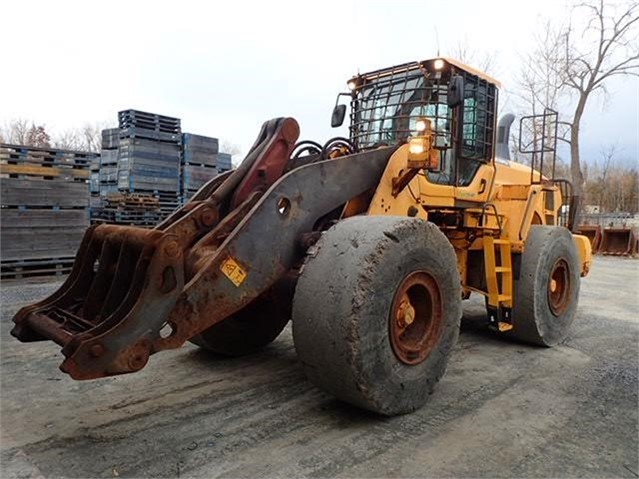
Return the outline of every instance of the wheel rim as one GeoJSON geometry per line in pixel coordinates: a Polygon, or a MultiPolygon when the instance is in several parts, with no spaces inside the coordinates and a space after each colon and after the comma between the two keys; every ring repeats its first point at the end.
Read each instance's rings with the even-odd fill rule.
{"type": "Polygon", "coordinates": [[[421,271],[409,274],[402,282],[396,292],[393,301],[389,318],[389,331],[392,348],[397,358],[402,362],[409,365],[415,365],[424,361],[436,345],[441,333],[443,314],[440,290],[434,278],[428,273],[421,271]]]}
{"type": "Polygon", "coordinates": [[[567,308],[569,304],[570,292],[571,287],[569,269],[567,262],[562,259],[557,260],[552,268],[548,284],[548,301],[551,312],[556,316],[561,315],[567,308]]]}

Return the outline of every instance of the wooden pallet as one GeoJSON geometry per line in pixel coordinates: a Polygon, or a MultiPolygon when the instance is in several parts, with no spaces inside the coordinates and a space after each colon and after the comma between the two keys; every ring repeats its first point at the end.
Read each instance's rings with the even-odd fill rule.
{"type": "Polygon", "coordinates": [[[1,193],[0,200],[2,207],[55,208],[87,208],[89,203],[89,190],[86,181],[63,181],[59,179],[47,180],[33,177],[21,178],[12,178],[0,177],[0,189],[1,193]]]}
{"type": "Polygon", "coordinates": [[[10,209],[2,208],[0,218],[0,258],[4,261],[18,261],[27,259],[31,260],[54,257],[69,257],[75,254],[86,230],[89,225],[89,211],[84,209],[10,209]]]}
{"type": "Polygon", "coordinates": [[[90,178],[90,172],[88,168],[66,168],[53,166],[49,166],[25,164],[18,164],[0,163],[0,175],[5,175],[11,177],[24,177],[59,178],[83,181],[90,178]]]}
{"type": "Polygon", "coordinates": [[[150,209],[159,207],[159,198],[153,194],[147,193],[129,193],[120,192],[114,193],[107,194],[106,200],[109,205],[115,205],[127,208],[141,208],[150,209]]]}
{"type": "Polygon", "coordinates": [[[60,276],[68,274],[71,270],[74,261],[74,257],[68,257],[64,258],[55,258],[13,261],[4,261],[0,262],[0,280],[19,279],[28,277],[45,276],[60,276]]]}

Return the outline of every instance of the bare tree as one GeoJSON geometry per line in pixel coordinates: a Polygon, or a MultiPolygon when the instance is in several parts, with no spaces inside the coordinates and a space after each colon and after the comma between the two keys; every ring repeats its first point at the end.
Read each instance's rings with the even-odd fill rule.
{"type": "Polygon", "coordinates": [[[0,128],[0,133],[2,137],[2,141],[6,143],[23,145],[26,144],[28,131],[33,123],[25,119],[19,118],[18,119],[14,119],[7,122],[0,128]]]}
{"type": "Polygon", "coordinates": [[[77,129],[72,128],[63,131],[55,136],[54,141],[54,145],[56,148],[68,150],[81,150],[80,143],[81,145],[81,140],[79,137],[77,129]]]}
{"type": "Polygon", "coordinates": [[[238,167],[237,166],[243,159],[239,157],[241,154],[241,150],[239,146],[227,140],[220,139],[220,144],[219,151],[225,153],[232,155],[232,163],[234,167],[238,167]]]}
{"type": "Polygon", "coordinates": [[[81,128],[70,128],[58,134],[50,134],[46,129],[45,125],[36,125],[33,121],[22,119],[14,119],[0,127],[0,142],[14,144],[49,148],[52,147],[62,149],[98,152],[101,148],[101,129],[112,127],[113,122],[106,122],[85,123],[81,128]]]}
{"type": "Polygon", "coordinates": [[[589,168],[584,168],[587,172],[587,180],[584,185],[584,191],[587,204],[592,205],[598,205],[598,212],[623,212],[636,213],[639,208],[639,176],[636,165],[633,161],[626,164],[621,160],[617,146],[613,144],[602,147],[600,160],[592,163],[589,168]]]}
{"type": "Polygon", "coordinates": [[[101,148],[101,131],[106,128],[110,128],[113,124],[110,122],[98,122],[94,123],[85,123],[81,128],[71,128],[64,131],[60,134],[55,136],[54,140],[54,144],[56,148],[84,151],[99,152],[101,148]]]}
{"type": "Polygon", "coordinates": [[[562,89],[571,93],[576,102],[569,121],[570,125],[571,174],[576,195],[581,195],[584,179],[580,163],[579,138],[582,118],[588,101],[592,94],[605,90],[606,81],[615,76],[626,75],[638,76],[639,64],[639,45],[633,27],[639,19],[638,13],[639,4],[633,1],[616,7],[601,0],[579,4],[577,9],[585,9],[588,14],[588,22],[583,30],[577,31],[570,25],[558,39],[562,50],[555,68],[561,80],[562,89]]]}
{"type": "Polygon", "coordinates": [[[51,147],[51,139],[46,129],[45,125],[37,125],[24,119],[15,119],[6,123],[0,130],[0,142],[20,145],[24,145],[47,148],[51,147]]]}
{"type": "Polygon", "coordinates": [[[462,41],[458,42],[456,46],[452,50],[452,56],[456,59],[488,74],[494,74],[497,67],[497,60],[495,52],[482,52],[470,46],[468,38],[464,37],[462,41]]]}
{"type": "Polygon", "coordinates": [[[51,148],[51,140],[50,136],[47,132],[44,125],[38,125],[32,124],[27,132],[26,137],[24,144],[26,145],[38,147],[43,148],[51,148]]]}
{"type": "MultiPolygon", "coordinates": [[[[535,49],[523,58],[523,65],[518,77],[518,87],[515,92],[520,108],[520,115],[542,115],[550,110],[561,113],[560,103],[562,92],[563,81],[556,66],[561,56],[560,33],[550,21],[546,20],[535,37],[536,43],[535,49]]],[[[522,132],[513,133],[513,142],[519,142],[519,133],[526,139],[529,145],[536,146],[532,149],[539,149],[542,138],[552,142],[555,147],[559,141],[570,143],[570,123],[565,122],[560,114],[556,124],[552,122],[546,122],[546,131],[543,131],[543,118],[522,123],[522,132]]],[[[556,161],[555,176],[560,176],[566,178],[570,177],[570,170],[562,159],[557,156],[556,161]]],[[[531,159],[523,156],[517,151],[514,155],[515,160],[537,166],[539,159],[533,154],[531,159]]],[[[544,174],[548,175],[550,165],[549,158],[545,158],[544,165],[544,174]]]]}

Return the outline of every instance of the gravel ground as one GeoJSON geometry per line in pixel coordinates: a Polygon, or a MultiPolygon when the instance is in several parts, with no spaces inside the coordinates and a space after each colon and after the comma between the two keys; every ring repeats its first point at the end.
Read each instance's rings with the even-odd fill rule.
{"type": "Polygon", "coordinates": [[[19,308],[53,291],[59,283],[27,282],[2,284],[0,429],[2,477],[446,477],[639,477],[638,377],[639,363],[639,260],[597,257],[590,276],[583,281],[580,305],[571,336],[559,347],[544,349],[502,341],[480,326],[484,316],[482,297],[465,302],[462,332],[447,373],[424,408],[407,416],[381,418],[341,403],[317,389],[306,380],[296,359],[289,327],[269,348],[258,354],[231,360],[211,356],[191,346],[153,356],[148,366],[138,374],[85,382],[74,382],[57,369],[62,357],[54,343],[21,344],[9,336],[11,315],[19,308]]]}

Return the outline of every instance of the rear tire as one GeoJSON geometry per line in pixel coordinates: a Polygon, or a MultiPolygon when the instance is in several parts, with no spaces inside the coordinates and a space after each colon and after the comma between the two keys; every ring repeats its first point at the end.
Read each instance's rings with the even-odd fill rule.
{"type": "Polygon", "coordinates": [[[343,220],[323,234],[318,243],[311,249],[298,281],[293,303],[293,336],[296,350],[306,374],[314,384],[344,401],[384,415],[394,415],[413,411],[422,406],[445,371],[451,351],[458,337],[461,314],[461,287],[454,250],[445,236],[431,223],[413,218],[382,216],[363,216],[343,220]]]}
{"type": "Polygon", "coordinates": [[[522,255],[519,279],[514,285],[513,328],[510,334],[517,339],[530,343],[549,347],[557,344],[565,338],[573,321],[577,307],[580,284],[580,266],[578,253],[570,231],[563,227],[545,226],[531,226],[522,255]]]}

